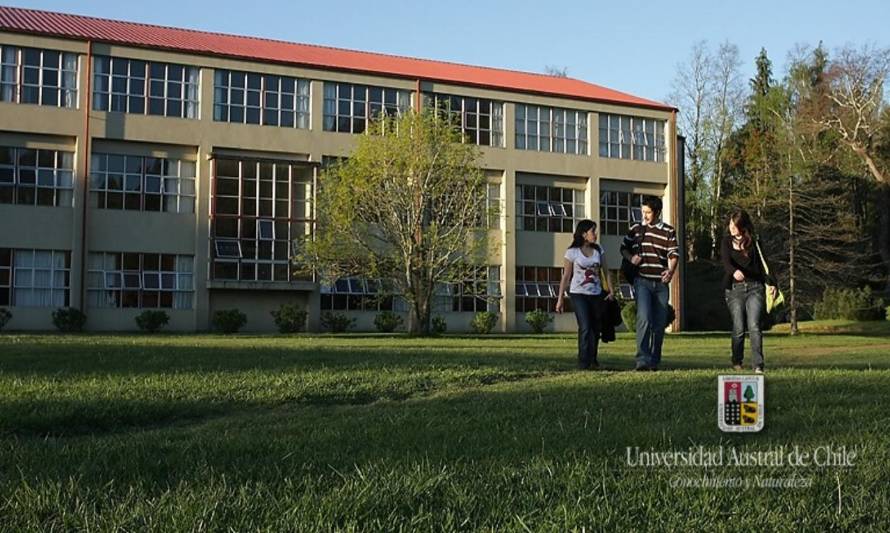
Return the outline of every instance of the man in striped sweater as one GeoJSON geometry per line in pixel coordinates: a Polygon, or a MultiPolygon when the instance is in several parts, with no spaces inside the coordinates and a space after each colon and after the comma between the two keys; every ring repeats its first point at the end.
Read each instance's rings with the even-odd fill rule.
{"type": "Polygon", "coordinates": [[[657,370],[661,360],[662,345],[668,316],[668,285],[672,280],[676,271],[679,256],[676,233],[673,227],[659,220],[662,210],[662,200],[656,197],[647,197],[642,204],[642,222],[632,226],[622,242],[621,255],[639,268],[639,274],[634,281],[634,291],[636,303],[636,370],[657,370]]]}

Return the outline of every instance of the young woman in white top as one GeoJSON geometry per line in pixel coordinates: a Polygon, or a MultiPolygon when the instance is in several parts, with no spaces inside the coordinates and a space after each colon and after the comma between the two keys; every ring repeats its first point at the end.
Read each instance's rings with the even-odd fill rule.
{"type": "Polygon", "coordinates": [[[562,313],[565,307],[564,296],[567,288],[578,325],[578,363],[580,369],[598,369],[599,365],[597,360],[599,337],[602,328],[605,306],[605,299],[613,299],[603,248],[597,244],[596,223],[590,220],[582,220],[577,224],[572,243],[568,248],[564,257],[564,271],[561,280],[556,308],[556,313],[562,313]]]}

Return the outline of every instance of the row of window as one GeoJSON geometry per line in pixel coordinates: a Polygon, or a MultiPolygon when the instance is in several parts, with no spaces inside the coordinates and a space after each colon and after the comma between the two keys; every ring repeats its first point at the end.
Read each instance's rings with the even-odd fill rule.
{"type": "Polygon", "coordinates": [[[41,307],[65,307],[69,305],[70,267],[70,253],[66,251],[0,248],[0,306],[41,307]]]}
{"type": "MultiPolygon", "coordinates": [[[[93,110],[194,119],[199,119],[200,67],[99,55],[94,57],[93,90],[93,110]]],[[[310,81],[298,78],[220,69],[214,71],[213,117],[215,121],[299,128],[310,128],[310,81]]],[[[0,45],[0,101],[74,108],[77,104],[78,55],[74,53],[0,45]]],[[[411,107],[412,91],[345,83],[324,82],[323,130],[361,134],[368,129],[369,122],[383,115],[397,115],[411,107]]],[[[516,103],[515,110],[515,149],[588,155],[588,113],[583,111],[516,103]]],[[[600,156],[660,162],[665,160],[665,121],[645,118],[600,113],[599,118],[600,156]]],[[[462,133],[464,141],[484,146],[504,147],[503,102],[463,96],[423,93],[424,105],[433,107],[454,122],[462,133]]]]}
{"type": "MultiPolygon", "coordinates": [[[[498,311],[501,295],[500,266],[472,268],[467,278],[461,281],[436,284],[431,304],[434,313],[460,312],[498,311]]],[[[395,294],[391,284],[384,280],[374,280],[358,278],[342,278],[331,284],[322,284],[320,305],[321,311],[390,311],[405,312],[408,308],[404,299],[395,294]]]]}

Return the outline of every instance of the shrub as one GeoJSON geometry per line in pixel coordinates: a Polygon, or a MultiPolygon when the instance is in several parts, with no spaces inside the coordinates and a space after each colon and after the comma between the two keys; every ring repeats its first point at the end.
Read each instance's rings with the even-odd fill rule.
{"type": "MultiPolygon", "coordinates": [[[[632,332],[636,331],[636,301],[627,301],[621,309],[621,316],[624,324],[628,331],[632,332]]],[[[672,324],[676,317],[676,313],[672,305],[668,303],[668,314],[665,329],[672,324]]]]}
{"type": "Polygon", "coordinates": [[[3,308],[0,308],[0,330],[2,330],[6,325],[11,320],[12,316],[11,312],[7,309],[3,308]]]}
{"type": "Polygon", "coordinates": [[[214,313],[212,319],[212,323],[215,329],[225,334],[237,333],[247,322],[247,318],[245,314],[237,309],[219,310],[214,313]]]}
{"type": "Polygon", "coordinates": [[[890,306],[887,306],[885,309],[885,318],[888,320],[890,320],[890,306]]]}
{"type": "Polygon", "coordinates": [[[533,332],[538,334],[543,333],[548,324],[554,320],[552,315],[540,309],[536,309],[525,313],[525,322],[532,328],[533,332]]]}
{"type": "Polygon", "coordinates": [[[281,304],[278,309],[271,312],[279,332],[283,334],[301,332],[305,327],[306,321],[308,313],[305,309],[295,304],[281,304]]]}
{"type": "Polygon", "coordinates": [[[826,288],[823,293],[822,300],[814,306],[814,317],[819,320],[832,319],[842,319],[859,321],[882,320],[887,316],[887,311],[884,307],[885,303],[882,299],[874,295],[870,287],[865,287],[858,289],[842,289],[826,288]]]}
{"type": "Polygon", "coordinates": [[[156,333],[169,323],[169,316],[165,311],[159,310],[146,310],[136,317],[135,321],[140,330],[147,333],[156,333]]]}
{"type": "Polygon", "coordinates": [[[374,323],[377,330],[382,333],[389,333],[394,331],[404,323],[402,317],[397,314],[390,311],[384,311],[375,316],[374,323]]]}
{"type": "Polygon", "coordinates": [[[447,323],[443,316],[434,316],[431,320],[431,324],[430,331],[432,335],[437,336],[443,334],[447,331],[447,323]]]}
{"type": "Polygon", "coordinates": [[[54,325],[59,331],[64,333],[81,332],[87,319],[86,314],[75,308],[60,308],[52,312],[52,320],[54,325]]]}
{"type": "Polygon", "coordinates": [[[323,328],[327,329],[333,333],[343,333],[354,327],[356,321],[354,318],[350,318],[343,314],[338,313],[324,312],[321,317],[321,324],[323,328]]]}
{"type": "Polygon", "coordinates": [[[475,314],[471,322],[471,328],[474,333],[481,334],[489,334],[497,322],[498,318],[498,314],[488,311],[480,311],[475,314]]]}

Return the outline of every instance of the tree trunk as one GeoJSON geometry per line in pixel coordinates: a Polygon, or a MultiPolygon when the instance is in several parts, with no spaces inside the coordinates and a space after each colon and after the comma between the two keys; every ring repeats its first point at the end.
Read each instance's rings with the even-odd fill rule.
{"type": "Polygon", "coordinates": [[[879,183],[877,189],[878,233],[878,249],[885,268],[885,284],[884,291],[886,295],[890,295],[890,183],[879,183]]]}
{"type": "Polygon", "coordinates": [[[422,282],[422,277],[417,274],[413,275],[411,291],[414,297],[413,302],[409,302],[410,306],[409,317],[409,334],[416,336],[428,336],[430,332],[431,291],[426,288],[422,282]]]}
{"type": "Polygon", "coordinates": [[[799,333],[795,292],[796,288],[795,255],[795,234],[794,215],[793,176],[789,176],[789,193],[788,197],[789,213],[789,306],[790,334],[793,336],[799,333]]]}

